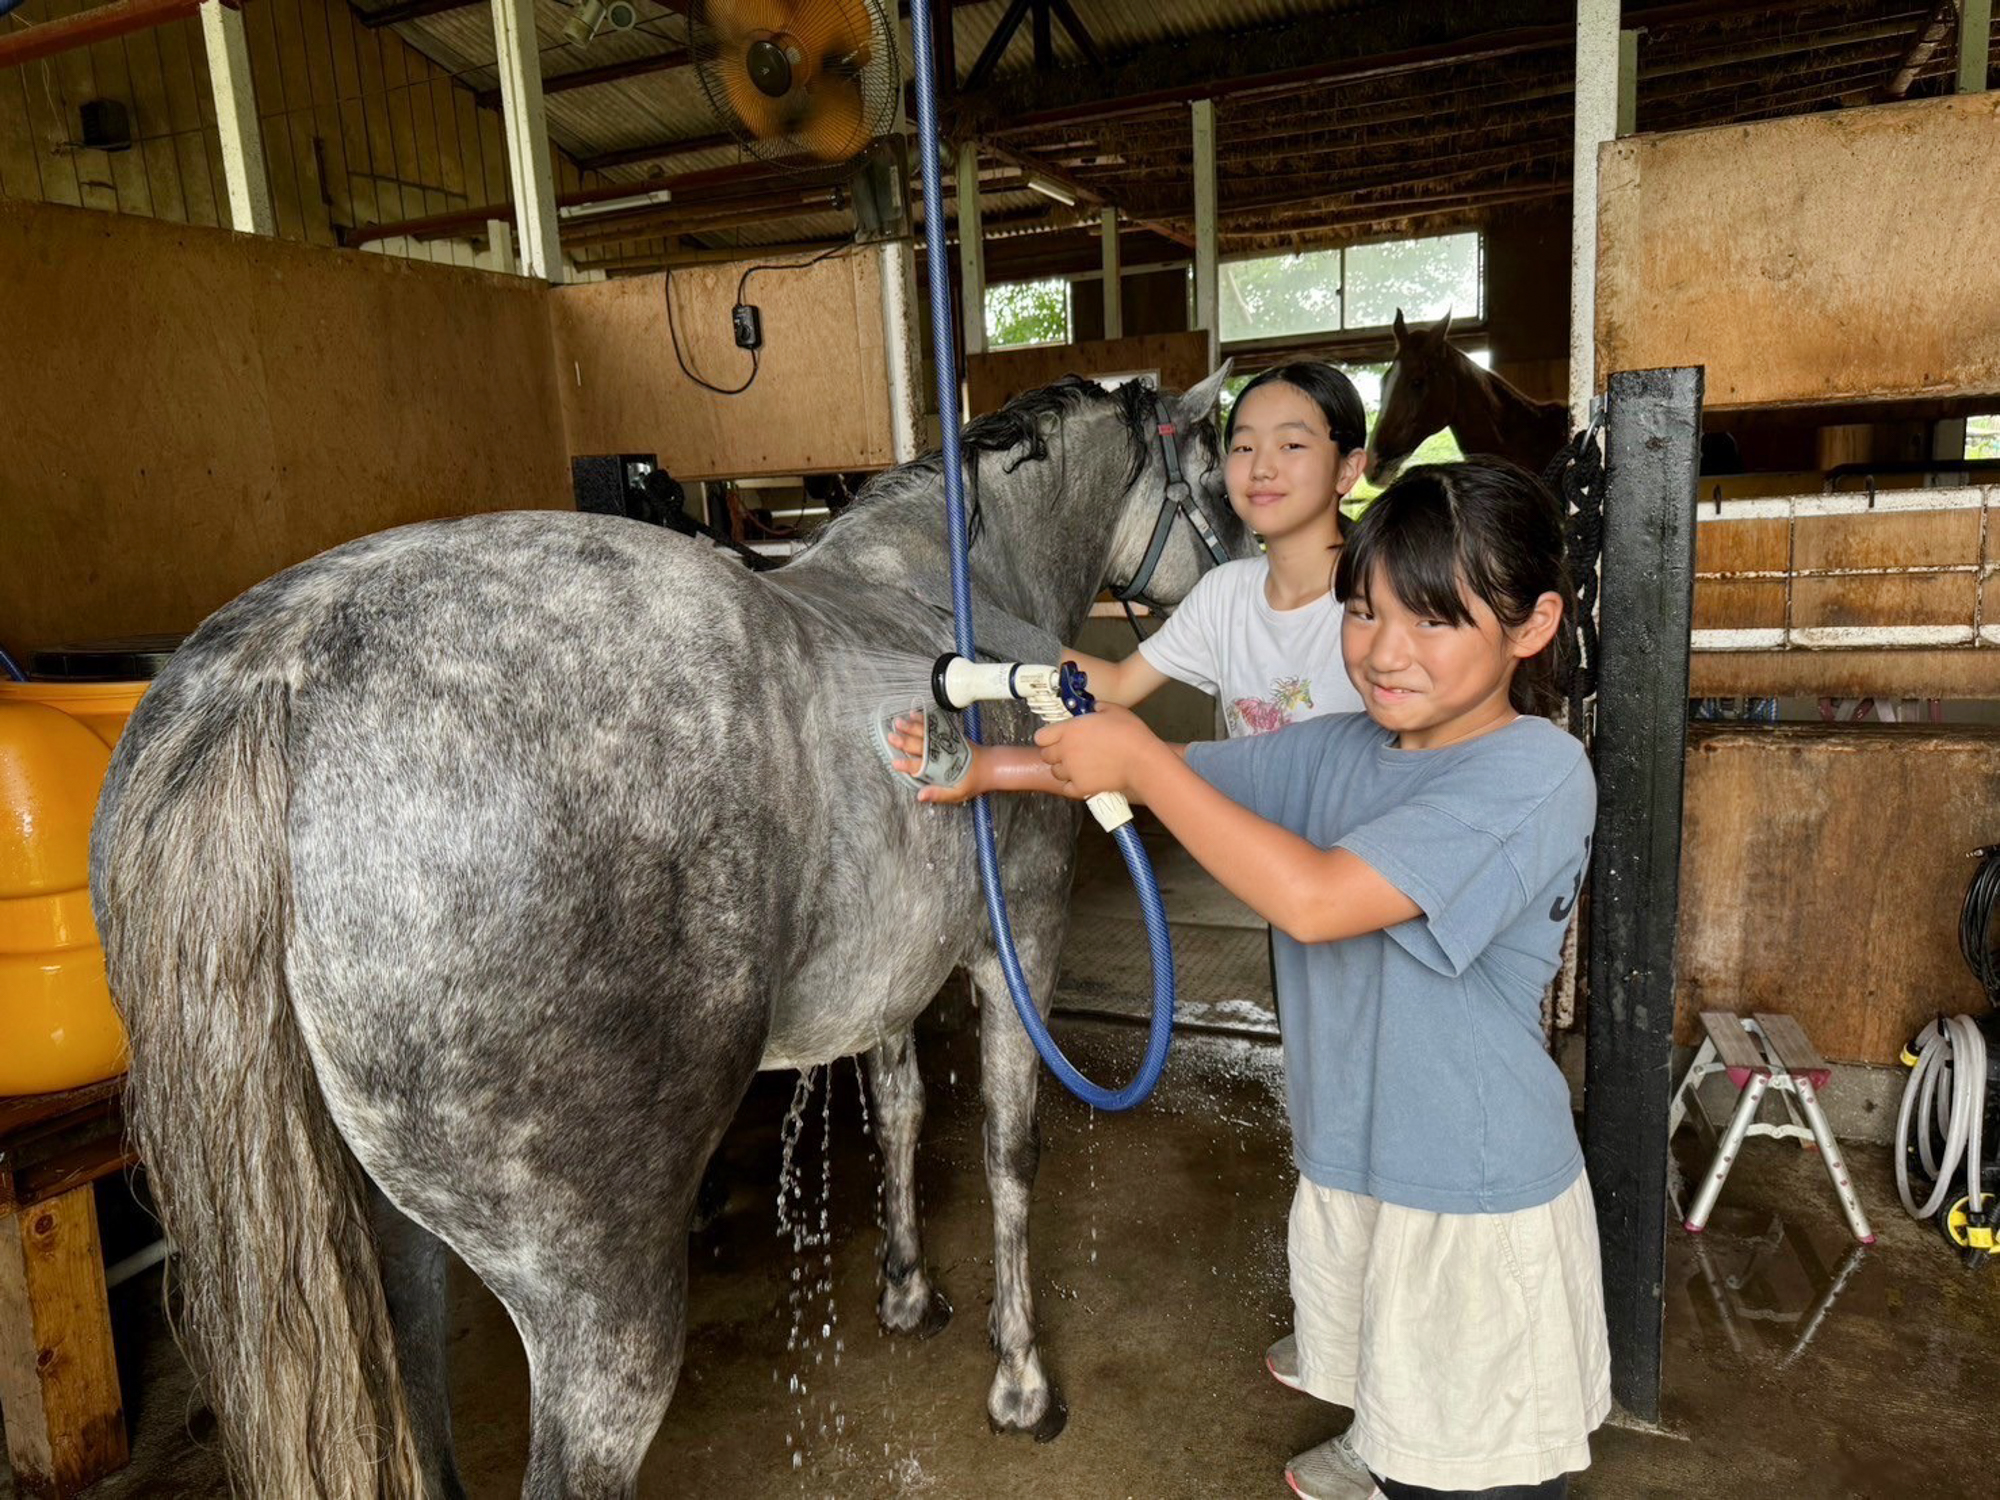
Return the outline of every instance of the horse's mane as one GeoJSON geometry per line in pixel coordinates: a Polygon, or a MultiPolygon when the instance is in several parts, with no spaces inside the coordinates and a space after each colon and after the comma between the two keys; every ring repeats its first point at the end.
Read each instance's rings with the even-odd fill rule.
{"type": "MultiPolygon", "coordinates": [[[[1109,390],[1093,381],[1073,374],[1054,384],[1018,395],[997,411],[974,419],[961,432],[963,453],[1024,451],[1006,468],[1008,473],[1028,462],[1046,460],[1049,455],[1048,437],[1040,423],[1048,415],[1066,419],[1093,401],[1116,403],[1128,440],[1127,487],[1136,481],[1148,461],[1154,428],[1152,415],[1154,392],[1141,381],[1127,381],[1109,390]]],[[[892,491],[900,493],[920,483],[935,481],[942,474],[943,453],[935,449],[870,481],[856,498],[858,504],[892,491]]]]}

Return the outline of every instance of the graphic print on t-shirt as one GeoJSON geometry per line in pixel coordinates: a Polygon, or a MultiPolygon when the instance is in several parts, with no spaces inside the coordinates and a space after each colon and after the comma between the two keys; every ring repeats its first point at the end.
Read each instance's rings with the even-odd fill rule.
{"type": "Polygon", "coordinates": [[[1292,724],[1294,711],[1313,708],[1310,680],[1299,677],[1285,677],[1274,681],[1270,698],[1238,697],[1227,706],[1226,715],[1232,735],[1267,733],[1292,724]]]}

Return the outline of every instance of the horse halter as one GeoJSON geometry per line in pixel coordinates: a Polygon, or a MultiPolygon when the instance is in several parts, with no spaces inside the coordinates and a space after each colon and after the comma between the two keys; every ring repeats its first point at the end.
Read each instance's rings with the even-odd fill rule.
{"type": "Polygon", "coordinates": [[[1186,519],[1207,553],[1203,571],[1229,561],[1229,555],[1195,500],[1181,467],[1177,443],[1177,427],[1156,396],[1153,405],[1155,427],[1167,481],[1146,554],[1132,579],[1113,592],[1113,597],[1126,604],[1134,601],[1155,604],[1144,594],[1161,560],[1177,519],[1186,519]]]}

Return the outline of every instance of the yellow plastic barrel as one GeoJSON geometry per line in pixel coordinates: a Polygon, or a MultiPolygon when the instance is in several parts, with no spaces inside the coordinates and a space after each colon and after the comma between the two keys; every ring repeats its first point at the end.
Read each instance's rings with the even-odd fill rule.
{"type": "Polygon", "coordinates": [[[0,1096],[58,1091],[113,1077],[126,1066],[126,1040],[106,983],[103,955],[91,915],[88,876],[89,832],[113,744],[149,682],[30,681],[0,681],[0,1096]]]}

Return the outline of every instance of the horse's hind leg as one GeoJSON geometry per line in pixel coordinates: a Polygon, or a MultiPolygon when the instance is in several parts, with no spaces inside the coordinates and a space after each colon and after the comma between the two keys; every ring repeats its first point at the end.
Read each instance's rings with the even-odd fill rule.
{"type": "Polygon", "coordinates": [[[503,1294],[524,1343],[530,1370],[532,1398],[529,1468],[523,1487],[524,1500],[631,1500],[644,1456],[668,1408],[681,1362],[685,1321],[687,1211],[684,1199],[663,1246],[640,1262],[593,1253],[586,1242],[563,1248],[577,1252],[577,1260],[564,1266],[559,1284],[526,1296],[503,1294]]]}
{"type": "Polygon", "coordinates": [[[448,1308],[446,1294],[447,1252],[442,1242],[398,1210],[371,1183],[370,1204],[384,1286],[406,1398],[423,1467],[426,1494],[438,1500],[466,1500],[453,1453],[447,1371],[448,1308]]]}
{"type": "Polygon", "coordinates": [[[945,1328],[953,1309],[930,1282],[923,1260],[915,1184],[915,1152],[924,1116],[925,1098],[912,1031],[907,1030],[882,1042],[865,1056],[873,1103],[873,1120],[883,1159],[885,1225],[880,1264],[884,1283],[878,1308],[881,1323],[888,1331],[929,1337],[945,1328]]]}
{"type": "MultiPolygon", "coordinates": [[[[986,1168],[993,1211],[995,1283],[989,1333],[1000,1363],[988,1396],[988,1416],[997,1430],[1030,1432],[1038,1441],[1049,1441],[1062,1432],[1068,1411],[1058,1389],[1045,1373],[1038,1353],[1028,1258],[1029,1212],[1040,1147],[1035,1111],[1040,1062],[1014,1010],[998,958],[989,952],[970,967],[980,995],[986,1168]]],[[[1063,925],[1059,913],[1051,921],[1016,920],[1017,948],[1026,976],[1046,1013],[1063,925]]]]}

